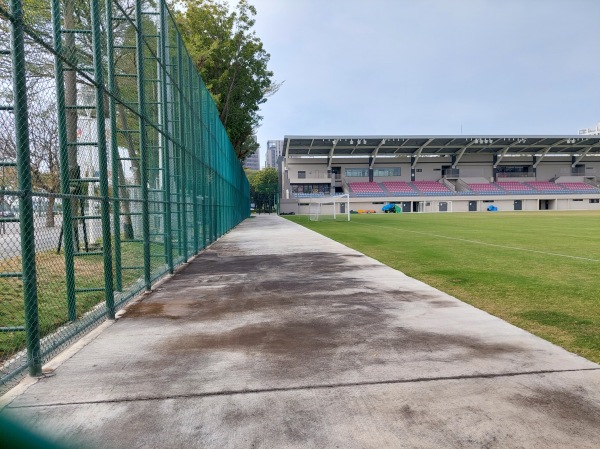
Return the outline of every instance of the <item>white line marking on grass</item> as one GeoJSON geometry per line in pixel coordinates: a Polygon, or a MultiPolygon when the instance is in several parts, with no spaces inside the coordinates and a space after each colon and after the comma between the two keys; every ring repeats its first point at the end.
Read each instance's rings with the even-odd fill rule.
{"type": "MultiPolygon", "coordinates": [[[[408,232],[452,240],[489,246],[534,253],[555,256],[563,257],[580,260],[596,262],[600,262],[600,260],[591,258],[561,254],[529,249],[496,244],[479,241],[447,236],[412,230],[402,229],[403,231],[408,232]]],[[[390,229],[386,227],[368,223],[362,223],[354,221],[350,221],[350,223],[364,225],[386,229],[390,229]]]]}

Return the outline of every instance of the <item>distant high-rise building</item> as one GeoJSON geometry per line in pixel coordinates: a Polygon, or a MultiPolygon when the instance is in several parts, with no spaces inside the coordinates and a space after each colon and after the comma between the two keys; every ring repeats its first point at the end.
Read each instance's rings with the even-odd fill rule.
{"type": "Polygon", "coordinates": [[[277,162],[278,158],[282,155],[283,149],[283,140],[267,140],[266,161],[266,167],[272,167],[277,168],[277,162]]]}
{"type": "MultiPolygon", "coordinates": [[[[243,167],[248,169],[255,170],[260,170],[260,157],[259,153],[260,149],[259,147],[254,153],[246,158],[244,162],[243,167]]],[[[257,138],[255,134],[250,137],[256,142],[257,138]]]]}
{"type": "Polygon", "coordinates": [[[595,128],[590,128],[580,129],[579,131],[579,135],[600,135],[600,122],[598,122],[595,128]]]}
{"type": "Polygon", "coordinates": [[[259,151],[257,150],[256,152],[246,158],[243,166],[246,168],[253,170],[260,170],[260,160],[259,151]]]}

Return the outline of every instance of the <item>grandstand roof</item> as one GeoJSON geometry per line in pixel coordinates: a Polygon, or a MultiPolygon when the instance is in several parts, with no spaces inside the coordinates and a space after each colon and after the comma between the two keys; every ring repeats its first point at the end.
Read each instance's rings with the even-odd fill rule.
{"type": "Polygon", "coordinates": [[[489,154],[505,155],[509,154],[538,155],[560,155],[580,157],[587,155],[600,155],[600,136],[564,135],[421,135],[417,136],[397,135],[368,136],[355,135],[351,136],[284,136],[284,156],[326,156],[330,158],[348,156],[425,156],[438,155],[489,154]]]}

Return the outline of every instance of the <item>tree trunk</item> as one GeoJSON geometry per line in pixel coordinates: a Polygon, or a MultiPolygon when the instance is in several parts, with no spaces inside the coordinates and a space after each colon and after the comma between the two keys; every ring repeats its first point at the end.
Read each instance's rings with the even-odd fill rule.
{"type": "MultiPolygon", "coordinates": [[[[131,211],[129,199],[129,194],[126,187],[121,187],[119,190],[119,195],[121,199],[119,203],[122,211],[123,211],[123,219],[124,237],[129,240],[134,239],[134,228],[133,230],[131,211]]],[[[118,175],[120,185],[125,185],[126,181],[121,161],[118,165],[118,175]]]]}
{"type": "MultiPolygon", "coordinates": [[[[134,229],[133,229],[130,205],[129,200],[130,197],[128,188],[124,187],[119,188],[119,196],[125,200],[120,202],[124,215],[123,225],[124,227],[124,234],[126,239],[134,239],[134,229]]],[[[135,185],[141,185],[141,180],[140,165],[137,159],[138,155],[136,154],[135,147],[131,135],[128,131],[125,135],[128,154],[134,173],[135,185]]],[[[121,123],[121,128],[125,130],[129,130],[128,123],[126,114],[126,110],[122,104],[117,103],[118,113],[121,123]]],[[[126,180],[123,168],[121,163],[119,163],[119,183],[123,186],[126,184],[126,180]]]]}
{"type": "Polygon", "coordinates": [[[48,202],[46,212],[46,226],[47,228],[51,228],[55,226],[54,213],[55,196],[51,196],[49,197],[48,198],[48,202]]]}

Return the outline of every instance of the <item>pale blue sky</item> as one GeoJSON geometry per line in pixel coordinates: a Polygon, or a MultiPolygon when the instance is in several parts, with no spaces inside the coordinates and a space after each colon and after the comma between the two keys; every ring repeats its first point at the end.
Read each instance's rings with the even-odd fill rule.
{"type": "Polygon", "coordinates": [[[256,31],[271,56],[271,67],[278,81],[285,81],[280,91],[262,106],[263,124],[258,131],[262,166],[267,139],[282,139],[284,135],[461,134],[480,134],[576,134],[578,129],[594,126],[600,119],[600,0],[249,0],[258,9],[256,31]]]}

